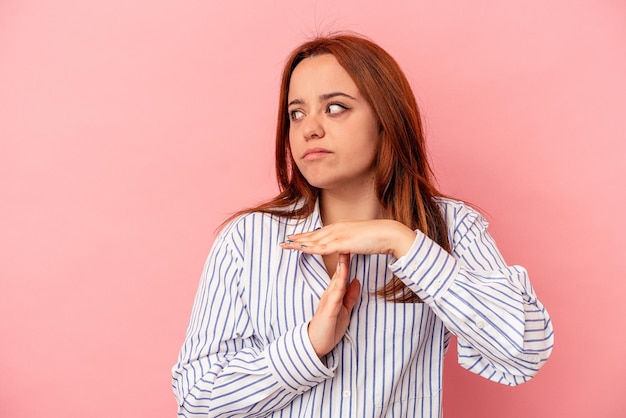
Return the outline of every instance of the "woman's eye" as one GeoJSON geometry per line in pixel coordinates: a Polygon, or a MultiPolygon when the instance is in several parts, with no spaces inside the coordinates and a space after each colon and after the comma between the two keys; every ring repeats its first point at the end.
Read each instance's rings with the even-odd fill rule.
{"type": "Polygon", "coordinates": [[[294,110],[290,112],[290,117],[292,121],[294,121],[298,120],[303,117],[303,112],[299,110],[294,110]]]}
{"type": "Polygon", "coordinates": [[[327,113],[332,114],[337,114],[341,113],[347,109],[348,108],[340,104],[334,103],[332,104],[330,104],[327,109],[327,113]]]}

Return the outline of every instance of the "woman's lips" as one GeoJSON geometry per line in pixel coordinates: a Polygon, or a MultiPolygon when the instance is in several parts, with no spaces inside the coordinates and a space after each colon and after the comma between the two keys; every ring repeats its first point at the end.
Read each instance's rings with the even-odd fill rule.
{"type": "Polygon", "coordinates": [[[303,154],[301,158],[304,160],[313,160],[317,159],[322,158],[331,153],[332,152],[328,150],[323,148],[313,148],[308,150],[303,154]]]}

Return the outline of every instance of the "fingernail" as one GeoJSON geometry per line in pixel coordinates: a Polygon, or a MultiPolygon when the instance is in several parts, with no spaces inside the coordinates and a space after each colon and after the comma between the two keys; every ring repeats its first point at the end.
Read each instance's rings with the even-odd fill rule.
{"type": "Polygon", "coordinates": [[[293,243],[293,240],[289,239],[288,239],[284,242],[287,243],[293,243]]]}

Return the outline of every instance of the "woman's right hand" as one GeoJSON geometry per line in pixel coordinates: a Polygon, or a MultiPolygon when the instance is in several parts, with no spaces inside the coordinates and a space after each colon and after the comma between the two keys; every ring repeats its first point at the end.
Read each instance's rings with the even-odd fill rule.
{"type": "Polygon", "coordinates": [[[360,282],[354,278],[348,285],[350,269],[350,254],[339,254],[337,268],[327,288],[322,295],[316,311],[308,326],[308,334],[312,345],[318,357],[322,357],[334,348],[344,335],[349,325],[351,312],[360,294],[360,282]]]}

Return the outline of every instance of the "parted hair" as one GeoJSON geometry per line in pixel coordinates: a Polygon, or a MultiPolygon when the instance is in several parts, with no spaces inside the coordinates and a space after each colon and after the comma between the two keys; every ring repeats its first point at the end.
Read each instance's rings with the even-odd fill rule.
{"type": "MultiPolygon", "coordinates": [[[[418,229],[446,250],[450,251],[447,228],[442,214],[434,198],[443,196],[434,185],[434,176],[427,157],[421,118],[413,92],[405,75],[394,59],[382,48],[373,42],[359,35],[350,33],[340,33],[313,39],[302,44],[290,54],[283,71],[280,90],[276,132],[275,165],[279,194],[270,200],[255,207],[240,211],[234,216],[255,211],[265,212],[293,219],[305,218],[313,212],[320,190],[309,184],[297,168],[290,149],[289,137],[288,90],[293,71],[300,62],[309,57],[331,53],[351,77],[362,95],[371,107],[379,125],[380,135],[379,149],[375,161],[375,181],[376,193],[385,217],[398,221],[414,230],[418,229]]],[[[417,295],[409,291],[399,278],[395,277],[375,293],[394,302],[419,302],[417,295]]]]}

